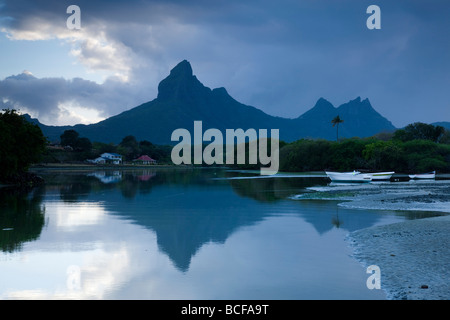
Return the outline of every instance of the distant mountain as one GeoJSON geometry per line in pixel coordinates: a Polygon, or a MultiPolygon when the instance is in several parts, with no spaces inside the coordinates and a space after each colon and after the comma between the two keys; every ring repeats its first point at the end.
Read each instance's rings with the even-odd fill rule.
{"type": "Polygon", "coordinates": [[[322,138],[332,140],[336,139],[336,129],[332,127],[331,121],[337,114],[345,121],[339,127],[339,137],[368,137],[383,131],[390,131],[395,129],[391,122],[386,119],[373,109],[368,99],[362,100],[358,98],[336,108],[327,100],[320,98],[314,107],[296,119],[288,119],[269,115],[254,107],[243,104],[232,98],[224,88],[211,89],[203,85],[193,74],[192,68],[189,62],[184,60],[171,70],[169,76],[160,82],[156,99],[95,124],[87,125],[63,126],[45,126],[35,119],[28,119],[38,124],[50,141],[56,141],[63,132],[68,129],[74,129],[82,136],[94,141],[110,143],[119,143],[126,135],[133,135],[139,140],[147,140],[157,144],[171,144],[171,134],[175,129],[184,128],[193,131],[193,122],[200,119],[203,123],[203,131],[209,128],[226,129],[280,129],[280,139],[289,142],[304,138],[322,138]]]}
{"type": "Polygon", "coordinates": [[[439,126],[441,126],[449,130],[450,130],[450,122],[434,122],[436,123],[432,123],[432,125],[439,126]]]}
{"type": "Polygon", "coordinates": [[[294,119],[297,129],[295,132],[299,137],[322,138],[332,140],[336,140],[336,128],[332,127],[331,120],[338,115],[345,121],[339,125],[339,137],[367,137],[372,136],[383,131],[391,131],[396,129],[390,121],[380,115],[371,105],[368,99],[363,100],[359,97],[336,108],[329,102],[321,97],[314,107],[296,119],[294,119]]]}

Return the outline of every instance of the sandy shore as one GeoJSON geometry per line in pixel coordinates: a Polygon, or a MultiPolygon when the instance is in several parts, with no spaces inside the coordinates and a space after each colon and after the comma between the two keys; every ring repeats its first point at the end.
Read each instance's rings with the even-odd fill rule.
{"type": "Polygon", "coordinates": [[[377,265],[381,271],[381,287],[386,293],[388,299],[427,300],[450,300],[450,215],[431,218],[414,220],[364,229],[349,234],[347,239],[354,250],[354,257],[366,267],[370,265],[377,265]]]}
{"type": "Polygon", "coordinates": [[[450,300],[450,214],[450,180],[441,179],[428,181],[379,182],[367,184],[346,184],[332,183],[326,186],[316,186],[307,188],[308,192],[303,192],[291,198],[297,200],[308,199],[331,200],[341,201],[338,206],[346,208],[365,210],[384,210],[401,212],[405,217],[414,217],[440,215],[438,217],[409,220],[394,224],[377,226],[353,232],[347,236],[347,240],[354,250],[353,256],[365,266],[376,265],[381,269],[381,287],[386,293],[388,299],[429,300],[450,300]]]}

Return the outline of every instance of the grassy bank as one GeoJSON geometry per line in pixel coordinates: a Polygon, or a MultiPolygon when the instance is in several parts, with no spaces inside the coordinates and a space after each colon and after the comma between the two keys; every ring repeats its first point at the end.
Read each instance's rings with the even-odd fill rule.
{"type": "Polygon", "coordinates": [[[47,163],[45,164],[40,164],[32,165],[29,170],[31,172],[38,172],[41,170],[56,170],[79,171],[87,171],[110,170],[130,170],[134,169],[149,170],[153,169],[174,168],[190,168],[190,166],[179,166],[167,164],[151,165],[134,165],[130,164],[120,165],[104,165],[82,164],[53,163],[47,163]]]}

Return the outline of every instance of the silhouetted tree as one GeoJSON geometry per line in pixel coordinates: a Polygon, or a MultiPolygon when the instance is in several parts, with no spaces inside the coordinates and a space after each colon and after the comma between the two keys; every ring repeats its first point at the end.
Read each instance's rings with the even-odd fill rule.
{"type": "Polygon", "coordinates": [[[344,122],[345,121],[341,119],[339,115],[337,116],[336,117],[332,119],[331,123],[333,124],[333,128],[335,125],[337,129],[337,140],[339,143],[339,134],[338,132],[339,124],[344,122]]]}
{"type": "Polygon", "coordinates": [[[38,162],[45,150],[47,141],[40,128],[36,125],[29,122],[14,110],[5,109],[0,115],[0,179],[3,180],[10,178],[14,175],[26,172],[30,164],[38,162]]]}
{"type": "Polygon", "coordinates": [[[78,138],[79,138],[79,133],[72,129],[70,130],[65,130],[63,134],[60,137],[61,142],[60,142],[62,146],[69,146],[73,148],[75,148],[76,143],[78,138]]]}
{"type": "Polygon", "coordinates": [[[83,137],[84,138],[79,138],[75,141],[74,148],[76,151],[87,152],[91,151],[92,147],[92,145],[91,141],[87,138],[83,137]]]}
{"type": "Polygon", "coordinates": [[[139,156],[140,152],[139,144],[134,136],[130,135],[125,137],[124,137],[119,145],[118,149],[119,153],[123,154],[127,160],[132,160],[139,156]]]}
{"type": "Polygon", "coordinates": [[[415,122],[417,123],[410,124],[403,129],[396,130],[394,134],[393,139],[402,141],[404,142],[414,140],[428,140],[439,143],[441,139],[445,134],[445,128],[441,126],[436,126],[419,122],[415,122]]]}

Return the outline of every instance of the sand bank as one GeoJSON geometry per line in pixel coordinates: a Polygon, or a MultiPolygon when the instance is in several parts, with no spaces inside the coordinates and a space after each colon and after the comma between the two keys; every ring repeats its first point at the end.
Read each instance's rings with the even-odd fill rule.
{"type": "Polygon", "coordinates": [[[393,224],[374,227],[353,232],[348,235],[347,239],[354,250],[354,257],[366,267],[370,265],[377,265],[381,271],[381,287],[386,293],[388,299],[427,300],[450,300],[450,216],[441,216],[432,218],[413,220],[393,224]]]}

